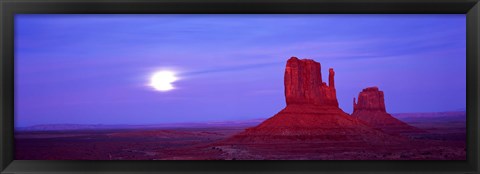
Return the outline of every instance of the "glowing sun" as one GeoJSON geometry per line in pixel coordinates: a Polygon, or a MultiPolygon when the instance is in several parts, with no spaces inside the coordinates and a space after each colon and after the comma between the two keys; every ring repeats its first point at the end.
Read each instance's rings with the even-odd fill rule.
{"type": "Polygon", "coordinates": [[[161,71],[157,72],[151,77],[150,86],[159,91],[169,91],[175,88],[174,87],[172,84],[174,82],[178,80],[178,78],[176,77],[174,72],[168,71],[161,71]]]}

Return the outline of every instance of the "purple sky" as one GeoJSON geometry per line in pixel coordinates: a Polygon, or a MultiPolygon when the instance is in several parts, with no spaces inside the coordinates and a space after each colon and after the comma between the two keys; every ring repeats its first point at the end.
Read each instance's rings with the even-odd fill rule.
{"type": "Polygon", "coordinates": [[[283,82],[284,68],[287,59],[292,56],[314,59],[322,64],[322,76],[327,79],[329,66],[336,70],[337,97],[341,108],[350,114],[352,110],[352,100],[364,87],[377,86],[385,93],[387,112],[393,113],[406,112],[428,112],[456,110],[466,108],[466,30],[465,15],[240,15],[22,15],[15,16],[15,125],[20,127],[41,124],[150,124],[180,122],[192,122],[253,119],[273,116],[285,106],[283,82]],[[167,92],[159,92],[148,86],[151,75],[158,70],[174,70],[181,79],[173,84],[177,88],[167,92]]]}

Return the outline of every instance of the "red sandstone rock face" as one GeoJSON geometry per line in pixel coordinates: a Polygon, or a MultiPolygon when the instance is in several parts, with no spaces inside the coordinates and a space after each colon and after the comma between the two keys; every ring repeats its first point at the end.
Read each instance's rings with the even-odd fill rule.
{"type": "Polygon", "coordinates": [[[355,103],[355,97],[354,100],[354,112],[358,110],[371,111],[387,112],[386,111],[384,99],[384,95],[383,91],[379,91],[378,87],[369,87],[362,90],[358,97],[358,103],[355,103]]]}
{"type": "Polygon", "coordinates": [[[388,133],[405,133],[424,132],[419,129],[409,125],[395,118],[386,112],[385,104],[384,99],[384,93],[377,88],[379,87],[369,87],[364,89],[360,93],[358,97],[358,102],[353,101],[354,112],[352,114],[353,117],[364,121],[376,128],[378,128],[388,133]]]}
{"type": "Polygon", "coordinates": [[[321,143],[330,142],[346,146],[354,144],[362,144],[362,146],[377,145],[382,145],[402,142],[404,137],[394,137],[372,127],[360,119],[350,116],[338,107],[334,82],[334,73],[333,69],[329,69],[329,85],[323,82],[320,73],[321,67],[319,63],[309,59],[300,59],[293,57],[287,61],[285,72],[285,94],[287,106],[277,114],[255,127],[250,128],[240,133],[225,141],[226,144],[255,144],[284,143],[321,143]]]}
{"type": "Polygon", "coordinates": [[[287,62],[284,79],[286,101],[287,105],[294,104],[302,104],[323,105],[334,106],[338,107],[338,102],[336,96],[336,92],[334,86],[334,73],[333,69],[329,69],[329,87],[322,81],[321,68],[320,63],[314,61],[309,59],[303,59],[301,60],[295,57],[291,57],[287,62]]]}

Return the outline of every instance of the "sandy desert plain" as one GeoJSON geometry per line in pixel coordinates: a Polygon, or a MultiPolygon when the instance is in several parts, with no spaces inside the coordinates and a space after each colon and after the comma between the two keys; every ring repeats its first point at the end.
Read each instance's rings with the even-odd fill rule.
{"type": "Polygon", "coordinates": [[[17,160],[231,160],[254,159],[258,160],[267,159],[317,159],[321,160],[364,159],[376,160],[380,159],[393,160],[433,160],[452,159],[460,160],[465,159],[465,143],[466,139],[465,124],[465,112],[459,112],[394,114],[399,118],[413,126],[426,130],[426,133],[414,133],[405,135],[413,141],[422,142],[418,145],[412,146],[412,143],[406,143],[402,145],[386,147],[383,151],[377,151],[376,147],[359,146],[349,143],[307,143],[303,144],[293,143],[271,144],[242,144],[236,145],[222,144],[222,141],[242,131],[246,128],[258,124],[262,120],[250,120],[240,123],[236,126],[229,122],[220,122],[208,124],[192,124],[197,127],[192,127],[187,124],[178,124],[176,129],[167,127],[138,129],[134,127],[127,127],[123,129],[106,127],[102,130],[85,128],[80,125],[68,125],[71,130],[47,130],[47,127],[38,127],[34,130],[28,130],[18,131],[15,136],[16,151],[15,155],[17,160]]]}

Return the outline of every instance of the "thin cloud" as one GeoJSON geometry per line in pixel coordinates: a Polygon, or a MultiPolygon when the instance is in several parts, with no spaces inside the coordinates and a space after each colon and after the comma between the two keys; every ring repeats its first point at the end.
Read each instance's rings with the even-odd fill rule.
{"type": "Polygon", "coordinates": [[[209,69],[201,70],[197,71],[187,72],[180,74],[182,76],[186,76],[201,75],[205,74],[216,73],[231,72],[248,70],[273,66],[282,65],[280,64],[285,64],[285,61],[281,61],[277,62],[263,63],[244,65],[227,67],[221,67],[209,69]]]}

